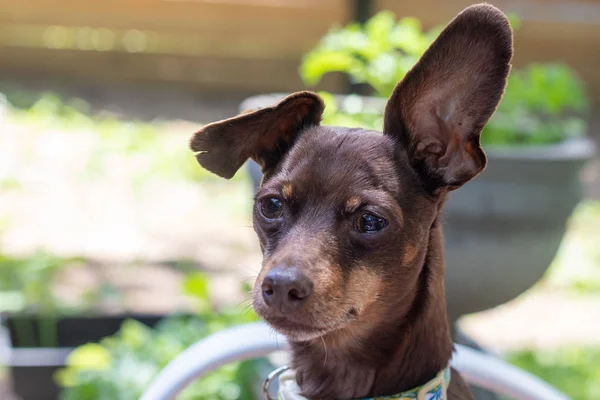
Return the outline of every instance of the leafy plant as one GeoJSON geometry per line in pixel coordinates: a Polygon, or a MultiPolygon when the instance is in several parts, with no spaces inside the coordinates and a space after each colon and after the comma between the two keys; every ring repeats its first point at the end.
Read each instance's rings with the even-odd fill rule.
{"type": "Polygon", "coordinates": [[[331,94],[326,92],[318,92],[325,104],[323,119],[324,124],[334,126],[362,127],[368,129],[381,130],[383,125],[383,115],[381,111],[384,107],[384,103],[372,105],[366,104],[365,99],[360,96],[351,94],[346,97],[340,102],[331,94]]]}
{"type": "MultiPolygon", "coordinates": [[[[202,338],[230,326],[255,321],[257,317],[250,311],[244,311],[236,307],[226,307],[217,312],[210,304],[210,297],[208,280],[205,274],[193,273],[188,276],[183,285],[184,292],[193,298],[198,310],[198,316],[173,316],[160,323],[155,329],[151,329],[135,321],[126,321],[116,335],[104,339],[98,344],[88,344],[80,347],[70,354],[67,367],[56,374],[57,381],[64,388],[61,400],[131,400],[138,399],[144,390],[161,369],[186,348],[202,338]]],[[[270,365],[263,359],[227,365],[201,381],[192,383],[178,398],[185,400],[224,400],[233,399],[254,400],[255,386],[260,373],[270,365]]]]}
{"type": "MultiPolygon", "coordinates": [[[[40,345],[44,347],[51,347],[56,345],[56,317],[65,311],[52,292],[51,285],[58,273],[63,269],[80,260],[76,258],[62,258],[43,252],[39,252],[30,257],[24,258],[15,258],[0,254],[0,312],[27,314],[29,313],[42,316],[39,322],[39,331],[40,345]]],[[[32,346],[36,344],[34,326],[30,326],[25,320],[15,319],[19,342],[32,346]]]]}
{"type": "MultiPolygon", "coordinates": [[[[373,90],[375,96],[386,99],[390,96],[398,81],[402,79],[441,31],[439,27],[424,32],[418,19],[410,17],[397,20],[394,14],[388,11],[381,11],[363,25],[351,23],[343,28],[333,28],[320,41],[315,48],[306,54],[300,67],[300,75],[307,85],[314,86],[328,73],[336,72],[345,74],[351,82],[365,84],[373,90]]],[[[584,116],[588,108],[588,101],[581,82],[573,70],[562,64],[535,64],[521,70],[512,70],[505,95],[497,111],[488,123],[482,136],[482,143],[496,145],[511,145],[556,143],[566,138],[585,134],[587,126],[584,116]]],[[[358,100],[350,100],[355,104],[349,108],[338,105],[334,97],[328,95],[325,104],[334,111],[325,114],[323,122],[330,125],[357,126],[381,130],[383,103],[377,108],[360,108],[358,100]]],[[[513,18],[513,26],[518,25],[518,20],[513,18]]]]}
{"type": "Polygon", "coordinates": [[[542,144],[559,142],[569,137],[581,136],[585,134],[587,129],[586,122],[582,117],[589,106],[581,82],[573,70],[562,64],[533,64],[522,70],[514,70],[509,77],[505,94],[497,110],[484,130],[482,137],[482,143],[503,145],[518,144],[542,144]]]}
{"type": "Polygon", "coordinates": [[[574,400],[587,400],[600,398],[600,348],[569,347],[561,349],[549,350],[531,350],[516,352],[509,355],[507,360],[517,366],[528,371],[550,383],[569,396],[574,400]]]}

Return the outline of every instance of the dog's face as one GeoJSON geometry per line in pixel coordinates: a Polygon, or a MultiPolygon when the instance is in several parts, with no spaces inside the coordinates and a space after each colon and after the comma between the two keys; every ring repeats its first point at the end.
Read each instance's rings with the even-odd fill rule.
{"type": "Polygon", "coordinates": [[[409,313],[414,303],[428,248],[430,232],[446,193],[459,187],[477,175],[485,166],[486,158],[479,144],[479,134],[500,100],[509,70],[512,53],[512,34],[506,17],[492,6],[481,5],[468,8],[451,22],[418,63],[397,86],[386,107],[383,134],[366,130],[320,126],[323,102],[315,93],[301,92],[288,96],[277,105],[206,126],[193,137],[191,144],[201,165],[222,177],[231,178],[249,157],[263,166],[264,180],[256,195],[253,218],[264,256],[263,265],[254,287],[253,304],[258,314],[292,341],[305,341],[321,337],[350,344],[353,339],[367,334],[391,315],[398,319],[409,313]]]}
{"type": "Polygon", "coordinates": [[[362,325],[376,323],[383,310],[393,304],[410,304],[410,291],[418,274],[418,260],[422,258],[424,249],[419,244],[427,240],[427,232],[435,214],[435,202],[423,189],[407,158],[397,151],[394,140],[382,134],[363,130],[316,126],[306,128],[274,173],[264,181],[256,196],[253,219],[264,256],[263,267],[254,287],[254,309],[277,329],[293,340],[306,340],[335,331],[345,332],[345,328],[357,329],[362,325]]]}

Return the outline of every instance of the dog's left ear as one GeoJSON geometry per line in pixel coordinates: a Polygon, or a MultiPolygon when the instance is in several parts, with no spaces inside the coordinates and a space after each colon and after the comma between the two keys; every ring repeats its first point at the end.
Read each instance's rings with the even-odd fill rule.
{"type": "Polygon", "coordinates": [[[297,92],[286,97],[274,106],[264,108],[228,119],[206,125],[194,135],[190,143],[191,148],[196,154],[197,161],[206,169],[229,180],[250,157],[262,167],[263,173],[267,174],[273,170],[293,144],[301,132],[307,127],[319,124],[321,119],[324,108],[323,100],[313,92],[297,92]]]}
{"type": "Polygon", "coordinates": [[[395,137],[408,152],[411,163],[422,179],[427,190],[434,191],[456,189],[474,177],[485,167],[486,157],[480,146],[480,133],[495,110],[503,94],[512,56],[512,32],[506,16],[499,10],[491,5],[481,4],[466,8],[447,26],[414,67],[396,87],[387,104],[384,121],[384,133],[395,137]]]}

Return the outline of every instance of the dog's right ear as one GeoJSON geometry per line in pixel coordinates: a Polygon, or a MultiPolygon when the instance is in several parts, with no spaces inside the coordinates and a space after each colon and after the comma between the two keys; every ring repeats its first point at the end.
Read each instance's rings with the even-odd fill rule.
{"type": "Polygon", "coordinates": [[[191,149],[196,153],[196,157],[201,166],[223,178],[230,179],[250,157],[262,167],[263,173],[267,173],[273,170],[294,143],[300,133],[306,128],[320,123],[324,107],[323,100],[313,92],[298,92],[288,96],[276,105],[206,125],[192,137],[190,144],[191,149]]]}

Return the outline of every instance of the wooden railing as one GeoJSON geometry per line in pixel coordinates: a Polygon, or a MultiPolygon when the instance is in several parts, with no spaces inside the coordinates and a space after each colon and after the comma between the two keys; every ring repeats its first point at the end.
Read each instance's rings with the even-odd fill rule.
{"type": "MultiPolygon", "coordinates": [[[[265,90],[292,90],[302,86],[297,71],[302,54],[309,50],[333,24],[345,24],[350,18],[347,3],[343,0],[294,0],[112,0],[95,2],[58,0],[30,0],[20,1],[0,0],[0,69],[20,73],[59,74],[92,79],[161,80],[187,82],[214,89],[265,90]]],[[[330,80],[329,87],[339,87],[339,80],[330,80]]]]}

